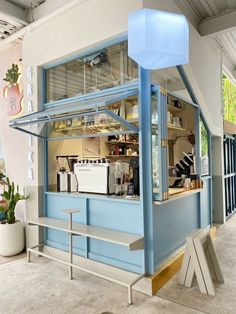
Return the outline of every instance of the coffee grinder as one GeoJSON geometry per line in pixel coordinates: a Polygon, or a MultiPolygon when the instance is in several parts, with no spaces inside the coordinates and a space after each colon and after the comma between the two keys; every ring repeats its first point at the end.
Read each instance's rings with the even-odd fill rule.
{"type": "Polygon", "coordinates": [[[79,156],[77,155],[66,155],[64,156],[56,156],[57,162],[58,162],[59,170],[57,174],[57,191],[60,192],[77,192],[78,190],[78,183],[76,175],[74,173],[74,165],[77,161],[79,156]],[[69,168],[69,172],[66,171],[66,164],[67,164],[69,168]]]}
{"type": "Polygon", "coordinates": [[[133,170],[133,174],[132,183],[133,187],[134,195],[139,196],[140,194],[139,177],[139,158],[137,157],[132,157],[130,160],[130,166],[133,170]]]}
{"type": "Polygon", "coordinates": [[[57,191],[60,192],[66,192],[68,189],[67,177],[66,166],[67,161],[66,160],[65,156],[56,156],[57,164],[58,162],[59,171],[57,173],[57,191]]]}
{"type": "Polygon", "coordinates": [[[117,161],[115,164],[114,174],[115,176],[115,194],[117,195],[121,195],[123,191],[122,192],[123,180],[123,172],[122,165],[120,161],[117,161]]]}
{"type": "Polygon", "coordinates": [[[67,160],[68,166],[70,171],[67,174],[67,178],[68,192],[77,192],[78,190],[78,184],[77,177],[74,173],[74,164],[77,163],[79,155],[76,156],[67,156],[67,160]]]}

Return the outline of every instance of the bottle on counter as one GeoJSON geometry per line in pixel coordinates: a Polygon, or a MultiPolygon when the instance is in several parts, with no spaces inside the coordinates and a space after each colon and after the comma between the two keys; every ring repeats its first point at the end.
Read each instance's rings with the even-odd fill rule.
{"type": "Polygon", "coordinates": [[[185,191],[187,191],[191,190],[191,179],[189,178],[185,178],[184,183],[184,187],[185,191]]]}

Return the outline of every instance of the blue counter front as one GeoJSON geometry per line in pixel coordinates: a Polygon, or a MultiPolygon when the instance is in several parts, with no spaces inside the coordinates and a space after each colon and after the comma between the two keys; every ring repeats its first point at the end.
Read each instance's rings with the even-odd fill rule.
{"type": "MultiPolygon", "coordinates": [[[[138,199],[127,199],[120,197],[96,195],[97,194],[81,194],[45,192],[45,197],[46,217],[68,220],[67,214],[62,210],[70,208],[82,210],[73,216],[73,221],[82,223],[130,233],[144,235],[143,220],[143,213],[141,203],[138,199]]],[[[126,248],[113,244],[98,240],[81,237],[73,237],[74,253],[121,268],[136,272],[144,272],[144,251],[130,251],[126,248]]],[[[50,229],[46,229],[46,244],[53,247],[67,251],[68,249],[68,235],[63,232],[50,229]]]]}
{"type": "Polygon", "coordinates": [[[153,233],[154,253],[154,259],[155,271],[175,252],[185,244],[186,236],[192,232],[195,228],[204,228],[211,225],[211,203],[210,199],[211,179],[211,177],[203,178],[203,189],[194,190],[177,195],[164,202],[154,202],[153,207],[153,223],[154,229],[153,233]]]}
{"type": "MultiPolygon", "coordinates": [[[[182,193],[172,197],[166,201],[153,203],[153,233],[152,238],[154,256],[153,254],[155,271],[173,254],[184,244],[187,235],[197,228],[203,228],[211,225],[211,204],[209,196],[211,187],[211,179],[207,177],[204,181],[204,188],[182,193]]],[[[79,213],[74,215],[74,221],[81,223],[134,234],[144,235],[144,221],[142,203],[139,199],[128,199],[120,197],[91,194],[86,194],[45,192],[45,200],[46,216],[59,219],[68,220],[68,215],[62,211],[65,209],[81,209],[79,213]]],[[[145,268],[144,261],[144,250],[130,252],[128,248],[98,240],[81,237],[74,237],[74,253],[108,264],[135,272],[144,272],[145,268]]],[[[67,251],[68,249],[68,235],[62,232],[50,229],[46,229],[46,244],[53,247],[67,251]]]]}

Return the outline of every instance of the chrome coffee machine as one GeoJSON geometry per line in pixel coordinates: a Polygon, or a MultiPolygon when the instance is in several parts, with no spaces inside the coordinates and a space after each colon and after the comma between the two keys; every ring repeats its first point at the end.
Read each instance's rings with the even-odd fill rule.
{"type": "Polygon", "coordinates": [[[127,183],[125,179],[126,176],[129,176],[129,164],[124,162],[123,162],[118,161],[114,163],[114,169],[115,187],[115,194],[118,195],[122,195],[126,193],[127,189],[127,183]]]}
{"type": "Polygon", "coordinates": [[[59,170],[57,174],[57,191],[60,192],[77,192],[78,190],[78,183],[76,175],[74,173],[74,164],[77,163],[79,155],[67,155],[65,156],[56,156],[56,158],[58,162],[59,170]],[[67,173],[66,168],[66,163],[68,166],[69,170],[67,173]]]}
{"type": "Polygon", "coordinates": [[[126,185],[124,181],[124,175],[129,175],[129,164],[120,162],[113,163],[109,163],[105,158],[101,158],[97,160],[88,160],[90,159],[81,160],[74,165],[74,172],[77,177],[79,184],[78,192],[83,192],[92,193],[107,194],[115,194],[120,195],[125,193],[125,189],[126,185]]]}

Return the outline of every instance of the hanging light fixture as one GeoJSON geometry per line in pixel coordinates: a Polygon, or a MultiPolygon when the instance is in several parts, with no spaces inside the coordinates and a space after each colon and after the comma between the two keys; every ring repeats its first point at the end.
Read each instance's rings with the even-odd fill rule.
{"type": "Polygon", "coordinates": [[[128,21],[128,55],[143,68],[153,70],[189,63],[189,26],[187,20],[184,15],[149,9],[142,9],[129,14],[128,21]]]}

